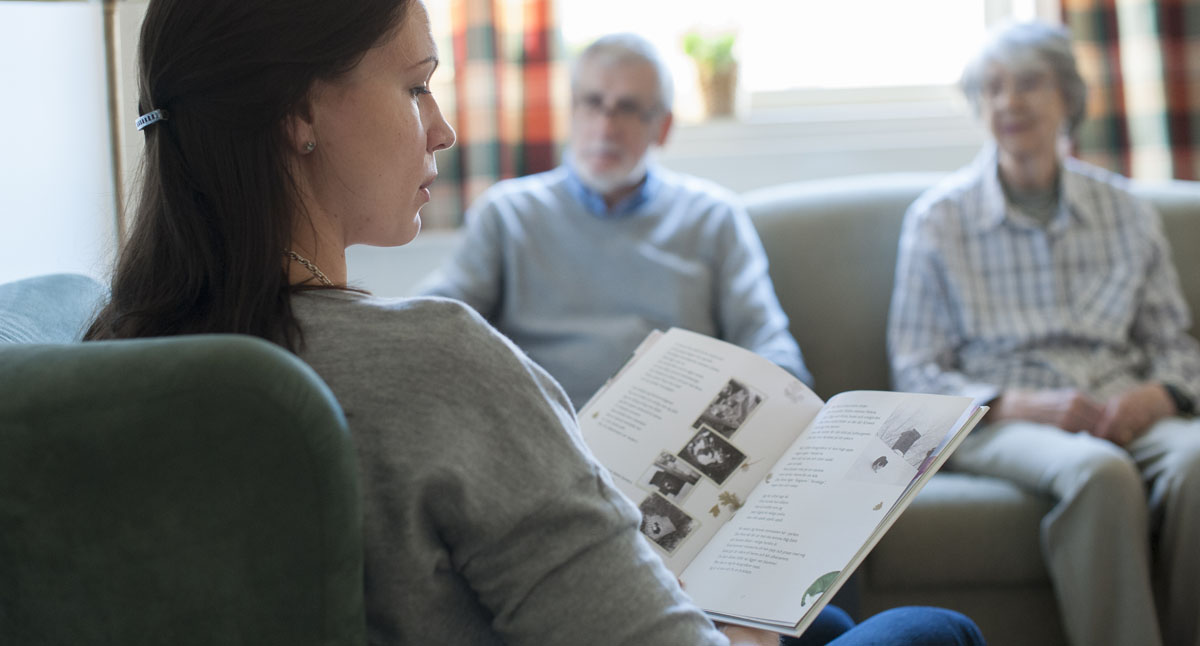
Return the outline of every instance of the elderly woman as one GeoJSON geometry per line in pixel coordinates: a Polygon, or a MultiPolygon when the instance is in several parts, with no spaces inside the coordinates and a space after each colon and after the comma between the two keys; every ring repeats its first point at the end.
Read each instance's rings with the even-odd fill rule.
{"type": "Polygon", "coordinates": [[[1188,419],[1200,384],[1200,346],[1185,333],[1191,324],[1157,214],[1127,191],[1125,179],[1067,156],[1065,143],[1084,115],[1085,87],[1077,71],[1067,33],[1051,25],[1017,24],[999,31],[966,68],[961,85],[993,139],[973,163],[913,203],[903,224],[889,332],[889,351],[897,389],[966,394],[993,406],[984,426],[967,439],[951,460],[958,469],[1005,478],[1056,501],[1041,525],[1044,556],[1056,590],[1067,635],[1075,645],[1200,645],[1200,423],[1188,419]]]}

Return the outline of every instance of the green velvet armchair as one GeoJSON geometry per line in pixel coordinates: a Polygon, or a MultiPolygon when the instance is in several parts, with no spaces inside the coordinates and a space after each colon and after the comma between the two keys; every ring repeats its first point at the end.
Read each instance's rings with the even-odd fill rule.
{"type": "Polygon", "coordinates": [[[53,275],[0,286],[0,644],[345,645],[365,643],[360,500],[354,451],[342,413],[324,382],[295,356],[263,340],[231,334],[79,344],[76,339],[104,292],[93,280],[53,275]]]}

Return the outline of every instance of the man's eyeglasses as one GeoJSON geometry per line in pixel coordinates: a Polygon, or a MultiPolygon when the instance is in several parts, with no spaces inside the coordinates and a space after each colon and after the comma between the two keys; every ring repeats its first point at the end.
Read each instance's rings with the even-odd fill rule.
{"type": "Polygon", "coordinates": [[[574,108],[588,118],[597,118],[603,115],[618,123],[626,124],[639,123],[649,123],[662,112],[662,106],[657,104],[646,107],[631,99],[618,99],[615,103],[606,106],[603,97],[598,94],[585,94],[574,98],[574,108]]]}

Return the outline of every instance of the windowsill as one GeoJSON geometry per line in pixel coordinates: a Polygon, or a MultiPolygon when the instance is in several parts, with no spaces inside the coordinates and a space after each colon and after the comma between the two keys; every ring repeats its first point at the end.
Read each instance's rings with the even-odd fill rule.
{"type": "Polygon", "coordinates": [[[838,89],[813,89],[755,93],[749,97],[741,97],[738,114],[730,117],[705,118],[687,106],[677,106],[680,119],[676,122],[685,127],[703,127],[727,125],[731,123],[776,125],[803,122],[819,122],[890,120],[909,118],[928,118],[943,119],[970,116],[967,104],[955,88],[948,86],[906,86],[838,89]]]}
{"type": "Polygon", "coordinates": [[[970,161],[986,138],[955,88],[943,86],[830,90],[802,90],[756,95],[746,102],[751,106],[735,117],[698,121],[681,118],[659,159],[669,167],[707,177],[738,192],[781,182],[854,174],[915,171],[950,171],[970,161]]]}

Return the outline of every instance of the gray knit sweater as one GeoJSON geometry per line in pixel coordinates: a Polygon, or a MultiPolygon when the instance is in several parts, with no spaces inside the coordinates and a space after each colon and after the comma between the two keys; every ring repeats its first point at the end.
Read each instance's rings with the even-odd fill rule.
{"type": "Polygon", "coordinates": [[[460,246],[439,272],[420,286],[424,294],[458,299],[469,304],[557,379],[578,409],[625,363],[650,331],[679,327],[718,338],[762,354],[810,385],[812,381],[769,276],[767,255],[747,214],[734,195],[708,181],[655,167],[656,189],[646,202],[625,215],[600,217],[589,211],[573,194],[566,165],[549,172],[503,181],[490,188],[471,208],[460,246]]]}
{"type": "Polygon", "coordinates": [[[724,644],[725,640],[679,590],[674,579],[637,534],[637,510],[613,488],[580,439],[569,401],[551,378],[465,305],[442,299],[383,300],[342,290],[299,294],[292,300],[305,337],[300,355],[326,380],[344,409],[357,447],[363,485],[367,620],[371,644],[724,644]]]}

